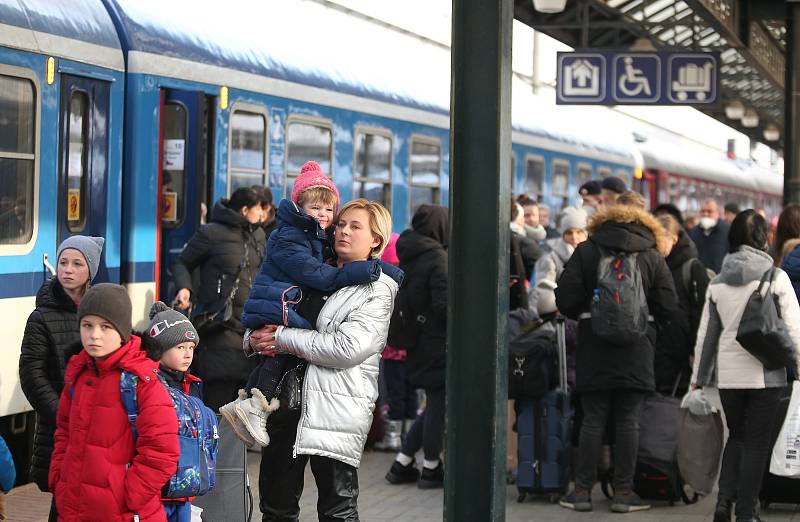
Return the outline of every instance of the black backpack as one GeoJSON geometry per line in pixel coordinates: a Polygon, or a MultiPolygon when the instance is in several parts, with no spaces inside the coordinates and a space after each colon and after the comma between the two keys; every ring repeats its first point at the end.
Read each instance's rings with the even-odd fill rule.
{"type": "Polygon", "coordinates": [[[649,312],[640,270],[637,261],[637,253],[610,251],[598,245],[600,256],[597,272],[597,284],[590,304],[592,332],[600,339],[614,345],[633,345],[647,335],[649,312]]]}
{"type": "Polygon", "coordinates": [[[540,319],[534,319],[535,314],[526,310],[516,310],[511,312],[509,319],[509,330],[508,395],[510,399],[529,399],[540,398],[555,386],[554,375],[558,368],[555,364],[557,351],[556,344],[556,332],[540,319]]]}
{"type": "Polygon", "coordinates": [[[401,285],[396,296],[387,338],[387,345],[397,348],[403,348],[410,351],[418,345],[420,336],[427,319],[425,315],[421,314],[415,314],[411,308],[408,284],[407,285],[408,278],[406,278],[401,285]]]}

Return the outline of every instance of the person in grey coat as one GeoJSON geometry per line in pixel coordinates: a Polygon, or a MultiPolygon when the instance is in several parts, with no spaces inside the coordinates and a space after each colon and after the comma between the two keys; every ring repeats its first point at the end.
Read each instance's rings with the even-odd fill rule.
{"type": "MultiPolygon", "coordinates": [[[[358,468],[372,420],[372,414],[377,397],[380,354],[386,342],[390,319],[399,282],[383,272],[376,282],[345,287],[328,295],[310,292],[310,303],[301,303],[299,310],[317,329],[311,330],[269,325],[251,333],[245,342],[252,350],[267,356],[288,352],[308,362],[303,383],[301,410],[285,417],[284,425],[271,426],[271,444],[263,449],[259,481],[260,505],[264,521],[298,520],[305,466],[310,461],[318,490],[317,511],[320,520],[358,520],[358,468]]],[[[339,268],[353,261],[379,258],[389,239],[391,231],[391,218],[387,210],[377,203],[358,198],[342,208],[335,226],[334,245],[339,268]]],[[[402,279],[399,269],[395,277],[402,279]]]]}

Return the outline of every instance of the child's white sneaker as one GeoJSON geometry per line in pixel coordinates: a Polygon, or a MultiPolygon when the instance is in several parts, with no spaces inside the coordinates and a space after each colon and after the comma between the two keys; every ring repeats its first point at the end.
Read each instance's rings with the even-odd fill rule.
{"type": "Polygon", "coordinates": [[[255,441],[248,431],[243,423],[236,413],[235,407],[243,401],[247,399],[247,392],[243,389],[239,389],[237,399],[220,407],[219,411],[232,428],[239,439],[240,438],[248,448],[255,446],[255,441]]]}
{"type": "Polygon", "coordinates": [[[268,401],[261,391],[254,387],[251,391],[252,397],[242,401],[235,405],[234,409],[236,414],[250,436],[254,439],[255,443],[263,447],[267,447],[270,441],[266,428],[266,422],[269,415],[279,407],[279,402],[277,398],[268,401]]]}

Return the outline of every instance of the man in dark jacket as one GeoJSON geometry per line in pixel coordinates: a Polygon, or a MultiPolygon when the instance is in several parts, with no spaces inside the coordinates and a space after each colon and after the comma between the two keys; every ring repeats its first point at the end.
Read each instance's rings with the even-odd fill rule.
{"type": "Polygon", "coordinates": [[[405,273],[405,288],[400,291],[408,291],[409,307],[414,315],[421,315],[425,317],[418,345],[414,347],[408,347],[407,370],[411,384],[415,387],[426,389],[426,409],[415,421],[405,438],[403,446],[386,478],[392,485],[418,481],[419,488],[434,488],[443,486],[444,475],[443,466],[439,458],[443,442],[445,411],[445,382],[447,310],[448,262],[446,248],[449,228],[447,208],[437,205],[421,205],[412,219],[412,229],[404,232],[398,239],[396,246],[401,268],[405,273]],[[421,475],[414,465],[414,456],[421,447],[424,451],[423,469],[421,475]]]}
{"type": "Polygon", "coordinates": [[[252,283],[263,259],[266,243],[264,233],[257,220],[251,222],[239,211],[240,191],[251,191],[242,207],[261,205],[253,190],[242,188],[233,193],[231,200],[224,199],[217,202],[213,209],[209,223],[200,227],[187,244],[173,268],[176,288],[188,290],[197,304],[191,318],[200,333],[201,342],[191,370],[204,380],[205,403],[214,410],[234,399],[255,365],[255,359],[246,357],[242,350],[242,337],[245,329],[240,320],[252,283]],[[191,273],[200,268],[200,287],[195,289],[191,273]],[[230,317],[225,318],[226,303],[231,295],[230,317]],[[218,313],[217,320],[205,321],[209,314],[218,313]]]}
{"type": "Polygon", "coordinates": [[[592,217],[587,228],[590,234],[589,240],[581,243],[567,263],[555,289],[557,308],[567,317],[579,320],[578,345],[576,360],[576,390],[579,394],[584,415],[581,431],[575,490],[560,501],[562,506],[583,511],[592,510],[590,493],[596,479],[597,464],[607,419],[612,413],[616,429],[615,473],[614,480],[615,493],[611,508],[618,513],[649,509],[633,491],[633,478],[638,447],[639,419],[646,394],[655,389],[653,359],[653,328],[649,326],[635,346],[614,344],[600,339],[594,333],[590,314],[590,305],[598,284],[597,280],[598,266],[602,256],[600,249],[635,254],[650,314],[659,319],[672,317],[677,309],[675,291],[670,273],[662,255],[656,250],[665,251],[667,238],[660,224],[644,210],[626,205],[617,205],[603,209],[592,217]]]}
{"type": "Polygon", "coordinates": [[[723,259],[728,252],[728,236],[730,225],[720,218],[719,208],[716,201],[709,199],[704,202],[700,211],[700,220],[698,225],[689,231],[689,236],[696,245],[698,252],[698,257],[705,267],[711,269],[716,273],[720,271],[723,259]]]}

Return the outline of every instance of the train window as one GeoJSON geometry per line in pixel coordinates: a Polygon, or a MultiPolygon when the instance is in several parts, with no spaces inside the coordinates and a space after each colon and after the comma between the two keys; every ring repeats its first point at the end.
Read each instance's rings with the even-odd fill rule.
{"type": "Polygon", "coordinates": [[[287,176],[286,191],[290,194],[296,178],[305,162],[313,160],[319,163],[324,173],[333,179],[332,162],[333,131],[330,124],[326,122],[317,122],[294,119],[290,117],[287,129],[287,176]]]}
{"type": "Polygon", "coordinates": [[[625,185],[628,189],[632,189],[632,179],[631,174],[628,170],[618,169],[615,172],[615,176],[618,177],[624,181],[625,185]]]}
{"type": "Polygon", "coordinates": [[[564,160],[554,160],[553,163],[552,190],[552,194],[556,196],[567,196],[569,187],[569,177],[570,165],[568,161],[564,160]]]}
{"type": "Polygon", "coordinates": [[[592,169],[591,165],[584,163],[577,164],[576,185],[579,187],[592,179],[592,169]]]}
{"type": "Polygon", "coordinates": [[[266,116],[262,113],[234,108],[230,121],[230,152],[229,177],[229,191],[233,193],[238,187],[257,185],[265,186],[267,182],[266,159],[266,116]]]}
{"type": "Polygon", "coordinates": [[[510,191],[512,195],[517,193],[516,192],[516,158],[512,151],[510,159],[510,191]]]}
{"type": "Polygon", "coordinates": [[[524,190],[526,194],[536,201],[541,201],[544,179],[544,159],[538,156],[529,156],[526,158],[525,181],[524,190]]]}
{"type": "Polygon", "coordinates": [[[188,116],[186,108],[177,102],[164,103],[163,126],[163,138],[164,142],[162,164],[162,226],[166,228],[174,228],[182,224],[185,214],[186,189],[185,168],[185,145],[187,140],[188,116]],[[173,211],[168,205],[174,205],[173,211]],[[179,156],[181,161],[175,160],[179,156]]]}
{"type": "Polygon", "coordinates": [[[437,140],[412,136],[410,149],[409,168],[409,196],[412,215],[421,204],[440,204],[440,198],[441,143],[437,140]]]}
{"type": "Polygon", "coordinates": [[[601,180],[611,176],[612,172],[610,168],[606,167],[599,167],[597,168],[598,178],[601,180]]]}
{"type": "Polygon", "coordinates": [[[87,93],[83,91],[75,91],[70,94],[69,117],[67,124],[67,147],[65,153],[66,182],[67,186],[65,193],[66,201],[64,207],[67,214],[66,226],[70,232],[80,232],[85,228],[88,202],[87,191],[87,177],[88,168],[87,155],[89,151],[88,135],[89,115],[89,99],[87,93]]]}
{"type": "Polygon", "coordinates": [[[0,244],[26,244],[32,239],[34,225],[34,189],[35,143],[34,139],[35,123],[35,97],[33,83],[26,79],[0,75],[0,244]]]}
{"type": "Polygon", "coordinates": [[[360,130],[356,131],[354,162],[354,197],[367,199],[381,202],[387,209],[391,209],[391,182],[392,140],[391,135],[388,131],[374,130],[360,130]]]}

